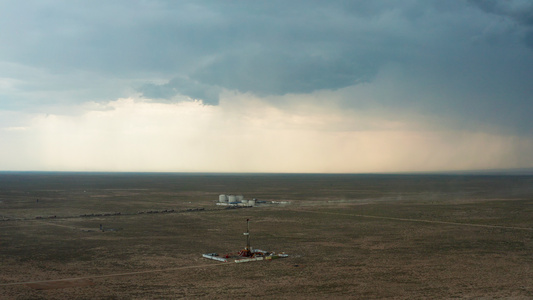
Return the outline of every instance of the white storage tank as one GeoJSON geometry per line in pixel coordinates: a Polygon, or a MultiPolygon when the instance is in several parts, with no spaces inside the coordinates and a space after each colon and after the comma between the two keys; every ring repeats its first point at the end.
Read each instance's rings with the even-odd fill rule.
{"type": "Polygon", "coordinates": [[[248,201],[248,205],[253,206],[255,206],[256,202],[256,199],[253,199],[248,201]]]}
{"type": "Polygon", "coordinates": [[[238,195],[237,194],[236,199],[238,202],[242,202],[244,198],[243,195],[238,195]]]}
{"type": "Polygon", "coordinates": [[[228,200],[231,204],[233,202],[237,202],[237,199],[235,195],[230,195],[228,196],[228,200]]]}
{"type": "Polygon", "coordinates": [[[226,195],[222,194],[220,195],[219,196],[219,202],[224,203],[228,202],[228,197],[226,195]]]}

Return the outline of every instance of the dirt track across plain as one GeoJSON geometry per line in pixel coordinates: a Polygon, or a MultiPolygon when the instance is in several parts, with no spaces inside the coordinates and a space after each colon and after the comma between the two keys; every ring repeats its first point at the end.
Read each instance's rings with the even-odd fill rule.
{"type": "Polygon", "coordinates": [[[0,283],[0,286],[11,286],[32,284],[41,283],[49,283],[65,281],[70,281],[81,280],[102,278],[113,277],[128,276],[142,274],[153,273],[166,272],[170,272],[179,270],[199,268],[213,267],[227,265],[227,263],[215,263],[211,264],[197,265],[191,266],[187,266],[174,268],[151,270],[130,272],[99,275],[86,276],[71,278],[67,278],[47,280],[29,281],[24,282],[4,283],[0,283]]]}
{"type": "Polygon", "coordinates": [[[299,209],[298,211],[304,212],[324,214],[340,215],[347,216],[351,216],[365,218],[381,219],[388,220],[408,222],[416,222],[427,223],[440,224],[460,226],[479,227],[517,230],[533,231],[533,228],[522,227],[508,226],[497,225],[479,224],[466,223],[452,222],[432,220],[405,218],[388,217],[380,216],[369,215],[355,214],[342,213],[319,211],[303,210],[299,209]]]}

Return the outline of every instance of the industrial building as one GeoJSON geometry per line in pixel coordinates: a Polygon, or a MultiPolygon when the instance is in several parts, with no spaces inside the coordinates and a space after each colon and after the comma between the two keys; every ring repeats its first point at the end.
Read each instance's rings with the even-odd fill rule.
{"type": "Polygon", "coordinates": [[[286,205],[292,203],[289,201],[261,201],[255,198],[251,199],[245,199],[243,195],[232,195],[220,194],[218,201],[216,204],[217,205],[235,207],[254,207],[260,205],[267,205],[271,204],[282,205],[286,205]]]}
{"type": "Polygon", "coordinates": [[[249,200],[245,199],[243,195],[231,195],[221,194],[217,203],[217,205],[228,206],[236,206],[249,207],[253,207],[257,205],[258,203],[257,199],[253,199],[249,200]]]}

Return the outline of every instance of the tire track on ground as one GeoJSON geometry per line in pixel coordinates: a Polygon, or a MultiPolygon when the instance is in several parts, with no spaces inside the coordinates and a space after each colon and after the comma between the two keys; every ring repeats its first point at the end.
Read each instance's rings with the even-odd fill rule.
{"type": "Polygon", "coordinates": [[[228,263],[217,263],[213,264],[197,265],[163,269],[150,270],[130,272],[118,273],[99,275],[94,275],[78,277],[57,279],[46,280],[32,281],[19,282],[9,283],[0,283],[0,287],[21,285],[41,283],[45,283],[60,282],[80,280],[93,279],[113,277],[126,276],[131,276],[133,275],[144,274],[162,272],[169,272],[178,270],[199,268],[212,267],[224,265],[231,265],[228,263]]]}
{"type": "Polygon", "coordinates": [[[300,211],[312,213],[327,214],[350,216],[365,218],[381,219],[408,222],[416,222],[425,223],[440,224],[460,226],[478,227],[485,228],[490,228],[507,229],[518,230],[533,231],[533,228],[522,227],[508,226],[498,225],[482,224],[464,223],[444,221],[431,220],[417,219],[405,218],[389,217],[359,214],[339,213],[322,211],[300,210],[292,210],[295,211],[300,211]]]}

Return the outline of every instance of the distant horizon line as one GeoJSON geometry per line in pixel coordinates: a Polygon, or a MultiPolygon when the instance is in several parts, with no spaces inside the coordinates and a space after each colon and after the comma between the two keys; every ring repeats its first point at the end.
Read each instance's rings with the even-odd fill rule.
{"type": "Polygon", "coordinates": [[[430,171],[412,171],[378,172],[294,172],[227,172],[205,171],[66,171],[28,170],[0,170],[0,173],[65,173],[94,174],[191,174],[214,175],[533,175],[533,167],[529,168],[488,169],[458,170],[430,171]]]}

